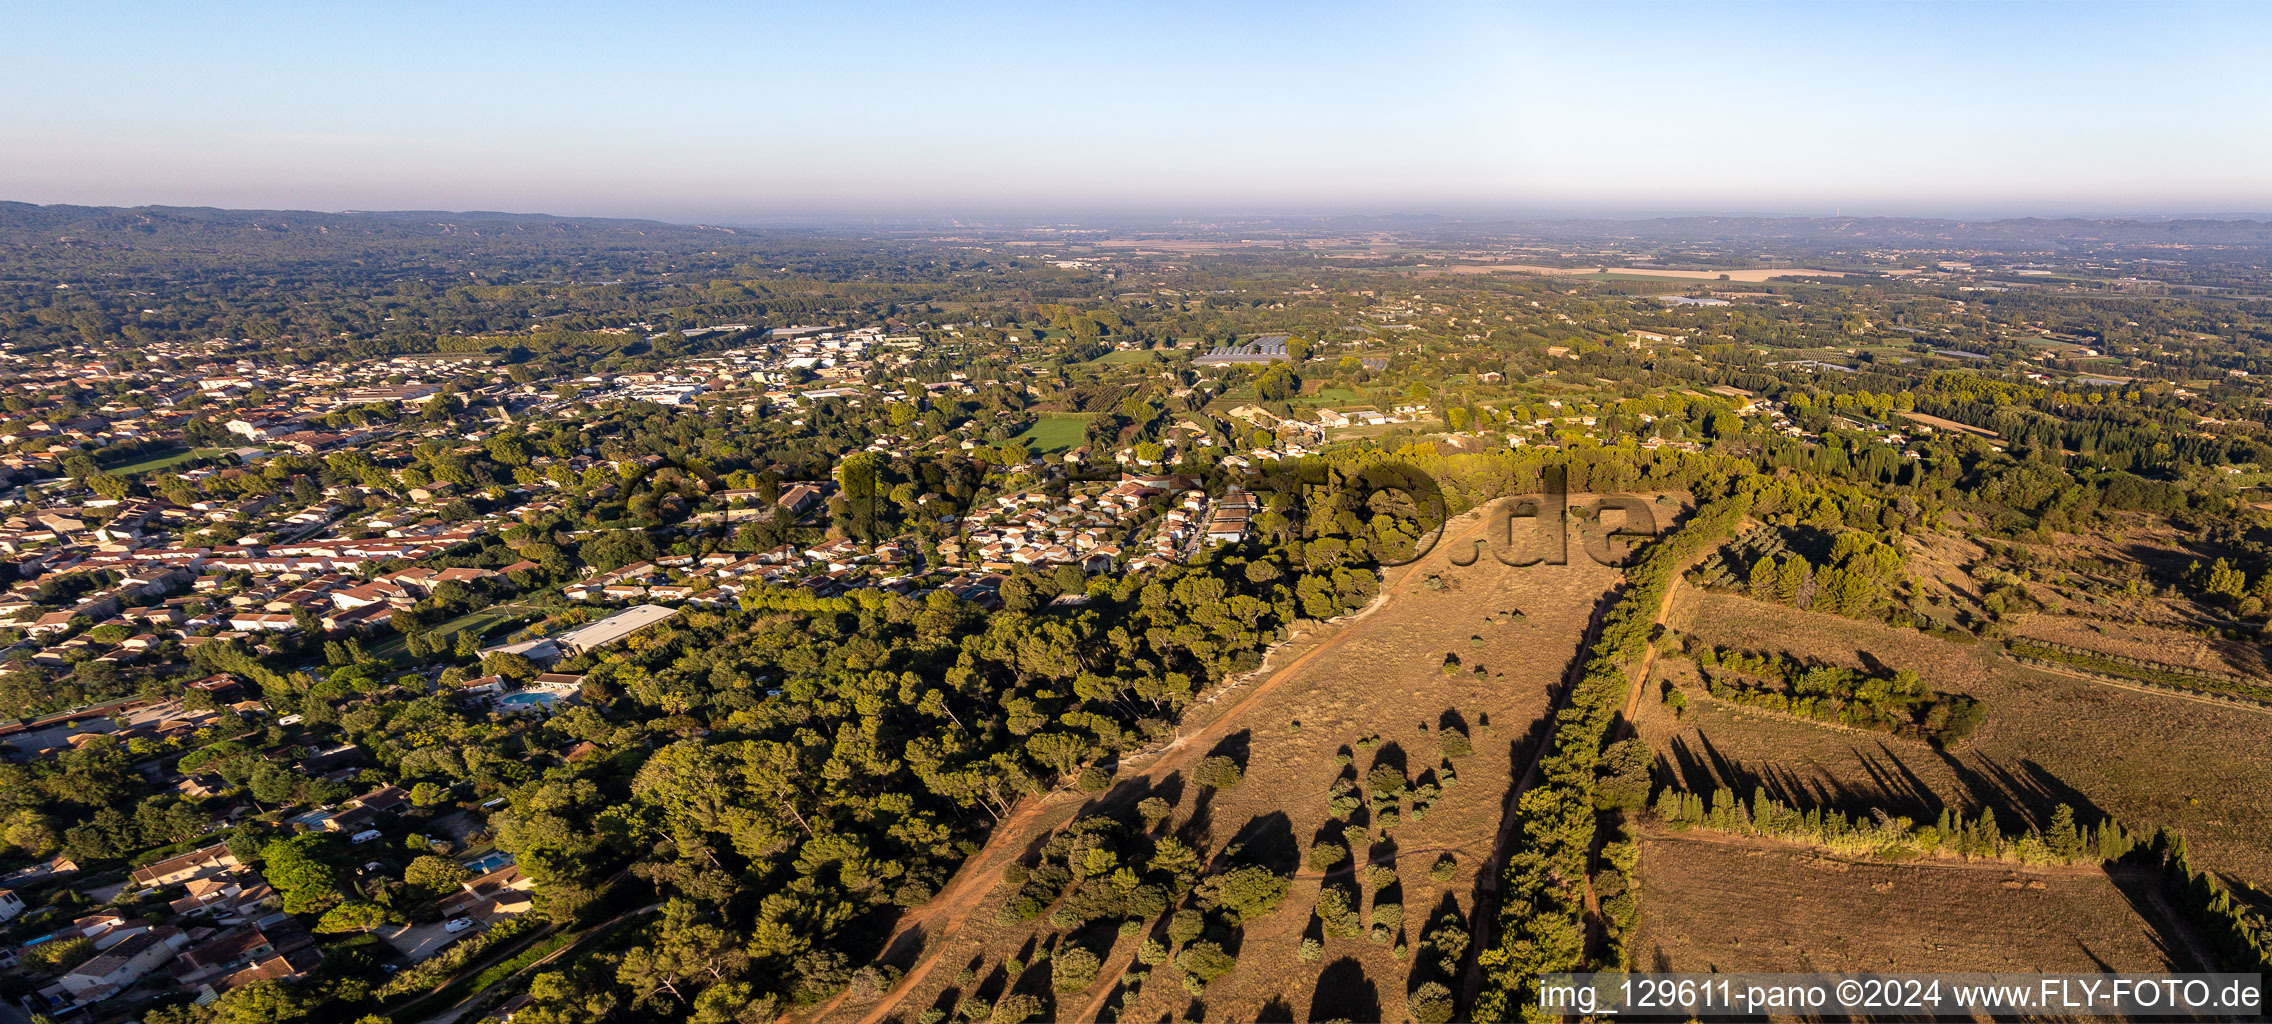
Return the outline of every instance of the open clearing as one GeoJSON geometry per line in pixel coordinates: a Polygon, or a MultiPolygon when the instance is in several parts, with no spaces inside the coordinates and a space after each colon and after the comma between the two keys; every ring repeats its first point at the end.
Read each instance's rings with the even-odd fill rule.
{"type": "Polygon", "coordinates": [[[2169,921],[2156,878],[2144,870],[2112,874],[2094,867],[2055,871],[2024,870],[2001,864],[1936,861],[1901,864],[1832,858],[1801,847],[1708,834],[1652,831],[1643,835],[1640,867],[1642,916],[1634,947],[1639,969],[1670,972],[2013,972],[2196,971],[2192,941],[2169,921]]]}
{"type": "Polygon", "coordinates": [[[1060,452],[1071,449],[1083,442],[1092,414],[1058,413],[1046,413],[1016,439],[1026,444],[1031,451],[1038,454],[1060,452]]]}
{"type": "MultiPolygon", "coordinates": [[[[1024,803],[942,895],[914,915],[924,949],[894,948],[884,959],[914,969],[898,989],[872,1004],[828,1006],[819,1020],[874,1022],[1014,990],[1044,998],[1046,1019],[1195,1020],[1402,1019],[1407,991],[1418,984],[1418,950],[1398,958],[1391,946],[1412,944],[1439,915],[1468,916],[1513,783],[1529,764],[1550,703],[1604,593],[1620,576],[1583,558],[1573,537],[1573,565],[1511,570],[1486,554],[1470,567],[1453,567],[1447,557],[1482,535],[1472,514],[1449,525],[1445,542],[1415,566],[1389,571],[1387,596],[1370,611],[1280,646],[1254,677],[1190,711],[1178,742],[1155,755],[1132,757],[1103,799],[1082,802],[1075,793],[1024,803]],[[1030,965],[1033,951],[1065,938],[1043,921],[1001,923],[999,915],[1016,888],[1000,881],[1004,838],[1021,854],[1071,817],[1100,808],[1124,815],[1148,794],[1172,798],[1176,811],[1164,827],[1214,858],[1241,843],[1241,860],[1299,873],[1281,907],[1226,937],[1239,965],[1195,1000],[1180,987],[1174,967],[1159,967],[1133,992],[1118,985],[1143,938],[1164,934],[1164,920],[1133,936],[1116,936],[1107,923],[1074,934],[1105,961],[1098,981],[1083,993],[1050,994],[1047,963],[1030,965]],[[1400,765],[1413,779],[1442,765],[1439,738],[1447,725],[1466,729],[1475,752],[1455,759],[1459,782],[1444,789],[1424,820],[1410,819],[1357,857],[1397,868],[1398,881],[1363,902],[1401,902],[1404,923],[1392,943],[1328,937],[1317,963],[1295,956],[1303,936],[1323,937],[1311,913],[1324,879],[1301,862],[1318,837],[1339,840],[1344,821],[1330,817],[1330,788],[1337,778],[1361,779],[1375,763],[1400,765]],[[1185,779],[1199,759],[1220,751],[1244,762],[1246,778],[1233,788],[1205,791],[1185,779]],[[1458,871],[1438,882],[1428,869],[1447,852],[1458,871]],[[967,902],[949,910],[968,877],[976,886],[967,902]],[[1025,963],[1016,978],[1002,968],[1013,957],[1025,963]],[[1461,659],[1457,672],[1443,671],[1447,653],[1461,659]],[[1336,763],[1345,748],[1353,764],[1336,763]]],[[[1347,885],[1346,861],[1331,877],[1347,885]]]]}
{"type": "Polygon", "coordinates": [[[1706,641],[1747,650],[1799,652],[1834,664],[1913,669],[1933,689],[1970,695],[1982,701],[1987,714],[1978,732],[1951,752],[1881,733],[1840,730],[1771,712],[1734,708],[1703,696],[1686,659],[1663,658],[1657,676],[1684,680],[1692,705],[1678,718],[1657,699],[1654,680],[1639,722],[1666,775],[1697,791],[1728,783],[1747,793],[1757,784],[1786,801],[1858,812],[1874,806],[1895,814],[1928,815],[1944,804],[1993,807],[2007,831],[2020,827],[2023,814],[2041,825],[2054,805],[2067,802],[2086,823],[2110,814],[2137,831],[2168,825],[2188,838],[2196,866],[2256,881],[2272,876],[2272,836],[2264,828],[2262,795],[2272,782],[2272,717],[2255,711],[2114,686],[2010,663],[1989,643],[1964,646],[1915,632],[1731,596],[1686,590],[1676,597],[1671,625],[1706,641]]]}

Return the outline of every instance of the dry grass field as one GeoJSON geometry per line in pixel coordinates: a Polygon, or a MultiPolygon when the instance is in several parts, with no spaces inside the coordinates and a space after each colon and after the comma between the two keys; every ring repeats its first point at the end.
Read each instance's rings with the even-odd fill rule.
{"type": "MultiPolygon", "coordinates": [[[[1192,741],[1150,758],[1132,758],[1101,800],[1051,810],[1046,825],[1098,808],[1124,813],[1147,794],[1173,797],[1176,811],[1162,830],[1186,838],[1211,858],[1240,843],[1243,858],[1299,874],[1278,911],[1247,924],[1225,944],[1239,964],[1196,1000],[1182,989],[1174,967],[1160,966],[1134,991],[1117,984],[1144,938],[1164,933],[1159,921],[1137,936],[1115,936],[1107,921],[1076,933],[1089,949],[1109,949],[1099,981],[1084,992],[1048,996],[1047,964],[1032,965],[1033,951],[1062,938],[1045,920],[1003,924],[998,918],[1016,888],[997,880],[965,909],[952,936],[926,936],[922,960],[938,964],[880,1001],[835,1005],[817,1019],[841,1023],[915,1017],[924,1009],[1015,990],[1048,998],[1047,1019],[1198,1020],[1401,1019],[1416,959],[1392,948],[1415,943],[1423,926],[1443,913],[1470,914],[1480,868],[1490,857],[1511,785],[1528,766],[1553,696],[1600,600],[1620,574],[1587,561],[1573,540],[1571,566],[1510,569],[1486,555],[1468,568],[1449,564],[1449,542],[1412,568],[1391,570],[1392,596],[1370,612],[1280,647],[1254,678],[1191,713],[1182,732],[1192,741]],[[1411,819],[1358,855],[1398,870],[1397,882],[1367,899],[1402,902],[1405,922],[1393,943],[1328,937],[1316,963],[1297,958],[1301,939],[1323,935],[1311,915],[1322,881],[1301,860],[1321,834],[1339,841],[1342,823],[1329,817],[1330,788],[1338,777],[1361,778],[1377,762],[1403,765],[1414,778],[1442,763],[1439,741],[1447,725],[1465,728],[1475,749],[1454,761],[1458,776],[1420,821],[1411,819]],[[1185,777],[1198,758],[1219,750],[1245,761],[1245,778],[1236,786],[1210,792],[1185,777]],[[1449,853],[1459,869],[1445,881],[1431,878],[1430,866],[1449,853]],[[1002,966],[1014,958],[1029,976],[1011,977],[1002,966]],[[1447,653],[1458,655],[1459,670],[1443,671],[1447,653]]],[[[1474,523],[1469,517],[1452,525],[1448,539],[1474,523]]],[[[908,963],[903,950],[886,961],[908,963]]]]}
{"type": "Polygon", "coordinates": [[[2272,714],[2130,689],[2015,664],[1998,656],[1994,644],[1959,645],[1911,631],[1785,608],[1740,597],[1683,590],[1669,624],[1713,643],[1751,650],[1796,652],[1834,664],[1914,669],[1934,689],[1971,695],[1985,704],[1986,718],[1976,734],[1952,751],[1879,733],[1840,730],[1778,714],[1734,708],[1705,698],[1685,659],[1660,659],[1657,676],[1685,681],[1692,704],[1680,717],[1656,699],[1655,680],[1638,722],[1664,770],[1691,788],[1764,785],[1782,799],[1855,811],[1874,806],[1897,814],[1928,815],[1945,803],[1994,807],[2007,830],[2018,827],[2023,812],[2040,824],[2055,804],[2068,803],[2085,822],[2110,814],[2136,829],[2171,826],[2189,839],[2197,866],[2260,884],[2272,876],[2272,832],[2266,831],[2263,795],[2272,784],[2272,714]]]}
{"type": "Polygon", "coordinates": [[[2045,871],[1943,861],[1902,864],[1837,859],[1783,843],[1737,840],[1717,834],[1651,831],[1643,836],[1640,866],[1642,918],[1634,947],[1640,969],[1688,972],[1803,972],[1807,971],[1996,972],[2200,971],[2193,940],[2170,922],[2157,881],[2146,872],[2109,873],[2097,868],[2045,871]]]}

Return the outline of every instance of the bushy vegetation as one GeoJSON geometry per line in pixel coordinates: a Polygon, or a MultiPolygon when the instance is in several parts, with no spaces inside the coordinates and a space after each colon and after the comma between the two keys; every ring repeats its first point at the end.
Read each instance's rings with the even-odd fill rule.
{"type": "Polygon", "coordinates": [[[1709,797],[1672,788],[1658,794],[1652,810],[1657,819],[1679,829],[1700,828],[1743,835],[1764,836],[1814,846],[1842,855],[1887,857],[1946,856],[1968,859],[2002,859],[2032,865],[2117,861],[2129,856],[2141,842],[2111,818],[2093,825],[2079,825],[2070,806],[2057,805],[2046,828],[2007,834],[2001,830],[1991,809],[1969,818],[1945,807],[1935,822],[1925,823],[1879,813],[1858,818],[1835,809],[1795,807],[1769,798],[1763,789],[1755,789],[1748,803],[1724,787],[1709,797]]]}
{"type": "Polygon", "coordinates": [[[1791,656],[1741,652],[1704,644],[1690,646],[1705,676],[1708,693],[1717,700],[1856,728],[1922,737],[1941,747],[1953,746],[1971,735],[1985,713],[1980,703],[1969,696],[1933,692],[1909,669],[1875,673],[1835,666],[1806,663],[1791,656]],[[1766,680],[1775,686],[1763,686],[1757,681],[1766,680]]]}
{"type": "Polygon", "coordinates": [[[2022,662],[2069,668],[2135,683],[2225,696],[2261,703],[2272,703],[2272,688],[2245,677],[2214,673],[2126,656],[2094,651],[2072,645],[2036,640],[2013,640],[2007,647],[2022,662]]]}

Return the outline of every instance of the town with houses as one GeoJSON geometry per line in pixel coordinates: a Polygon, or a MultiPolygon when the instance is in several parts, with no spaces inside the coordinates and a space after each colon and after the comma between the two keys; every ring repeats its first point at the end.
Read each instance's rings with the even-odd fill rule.
{"type": "MultiPolygon", "coordinates": [[[[1110,452],[1086,443],[994,468],[995,482],[931,532],[860,541],[828,529],[840,482],[823,475],[707,490],[684,529],[785,537],[756,549],[680,545],[602,569],[493,556],[506,533],[559,513],[575,492],[606,494],[634,472],[671,468],[657,455],[611,458],[600,447],[530,458],[513,477],[476,488],[419,471],[441,447],[482,458],[486,442],[532,421],[564,422],[627,406],[714,410],[799,425],[823,406],[881,409],[1036,388],[997,378],[872,382],[914,362],[919,342],[879,329],[721,327],[683,331],[749,340],[657,370],[520,380],[483,355],[398,358],[291,369],[213,358],[227,343],[147,349],[180,370],[133,368],[95,357],[31,362],[0,347],[12,401],[0,430],[0,545],[17,577],[0,595],[0,671],[21,681],[66,681],[87,699],[66,708],[18,697],[0,728],[0,756],[17,763],[100,754],[184,800],[227,803],[211,829],[260,816],[280,835],[334,836],[357,848],[420,840],[449,861],[455,886],[431,900],[426,920],[369,927],[408,965],[529,911],[529,880],[484,840],[481,806],[438,814],[383,778],[354,745],[293,744],[315,724],[262,698],[263,682],[229,665],[315,656],[412,668],[406,679],[498,721],[555,714],[581,703],[580,675],[546,668],[590,655],[686,610],[738,607],[746,594],[944,593],[991,608],[1012,572],[1145,573],[1248,538],[1260,502],[1234,485],[1215,489],[1174,470],[1187,450],[1211,449],[1232,470],[1320,451],[1331,428],[1404,422],[1424,409],[1325,411],[1303,422],[1246,403],[1229,411],[1237,428],[1267,432],[1269,444],[1237,445],[1192,422],[1110,452]],[[327,796],[324,803],[277,817],[251,793],[181,756],[213,742],[263,742],[302,754],[283,768],[327,796]],[[415,665],[405,626],[434,633],[487,666],[534,665],[506,673],[415,665]],[[419,621],[439,605],[451,621],[419,621]],[[41,415],[67,402],[78,416],[41,415]]],[[[300,979],[323,959],[323,944],[252,865],[202,829],[172,853],[81,892],[69,847],[0,880],[1,968],[81,945],[95,954],[17,998],[26,1012],[55,1016],[95,1010],[124,993],[179,992],[200,1006],[253,982],[300,979]],[[162,908],[157,914],[26,906],[17,891],[60,886],[107,906],[162,908]]],[[[859,449],[885,456],[958,455],[993,446],[966,426],[939,436],[881,433],[859,449]]],[[[350,874],[387,872],[377,860],[350,874]]]]}

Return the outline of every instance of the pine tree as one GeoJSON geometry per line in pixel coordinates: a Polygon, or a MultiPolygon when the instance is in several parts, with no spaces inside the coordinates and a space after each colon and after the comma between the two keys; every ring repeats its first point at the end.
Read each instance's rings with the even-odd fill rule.
{"type": "Polygon", "coordinates": [[[2083,852],[2083,842],[2078,832],[2072,808],[2064,803],[2055,808],[2051,822],[2044,836],[2045,843],[2052,853],[2062,859],[2071,860],[2078,858],[2083,852]]]}
{"type": "Polygon", "coordinates": [[[1755,598],[1766,600],[1774,598],[1776,589],[1776,566],[1771,557],[1761,556],[1750,568],[1748,580],[1748,589],[1755,598]]]}
{"type": "Polygon", "coordinates": [[[1777,600],[1787,604],[1795,602],[1806,581],[1810,566],[1803,556],[1793,554],[1778,567],[1775,592],[1777,600]]]}

